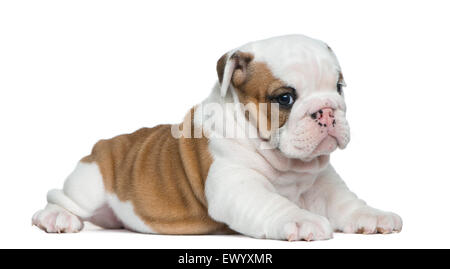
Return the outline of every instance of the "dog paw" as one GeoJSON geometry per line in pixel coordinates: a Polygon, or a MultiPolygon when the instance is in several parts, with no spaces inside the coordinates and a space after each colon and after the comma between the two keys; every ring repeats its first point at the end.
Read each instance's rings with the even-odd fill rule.
{"type": "Polygon", "coordinates": [[[325,240],[333,238],[333,231],[329,221],[324,217],[316,215],[304,219],[300,219],[289,222],[284,225],[284,232],[287,240],[290,241],[301,241],[299,240],[310,241],[325,240]]]}
{"type": "Polygon", "coordinates": [[[52,204],[48,204],[45,209],[37,211],[32,218],[32,224],[49,233],[72,233],[80,231],[83,227],[83,223],[78,217],[66,210],[59,206],[52,204]]]}
{"type": "Polygon", "coordinates": [[[346,222],[343,226],[342,231],[345,233],[351,233],[374,234],[379,233],[386,234],[394,232],[400,232],[402,228],[402,219],[397,214],[389,212],[385,212],[380,210],[369,207],[366,207],[358,209],[354,212],[347,218],[346,222]]]}

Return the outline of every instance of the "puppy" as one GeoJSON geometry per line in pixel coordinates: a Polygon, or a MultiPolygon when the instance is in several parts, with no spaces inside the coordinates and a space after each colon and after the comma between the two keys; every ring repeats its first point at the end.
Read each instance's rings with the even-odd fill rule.
{"type": "Polygon", "coordinates": [[[220,234],[237,232],[251,237],[287,240],[323,240],[332,238],[333,230],[348,233],[389,233],[402,230],[402,220],[398,215],[371,207],[349,190],[329,162],[329,155],[337,148],[345,148],[350,139],[343,88],[345,84],[340,66],[332,50],[323,42],[300,35],[290,35],[252,42],[226,53],[217,62],[218,81],[209,96],[200,104],[193,107],[179,125],[161,125],[97,142],[89,156],[82,158],[65,182],[62,190],[50,190],[47,195],[48,206],[33,215],[32,223],[45,231],[52,233],[81,231],[85,220],[106,228],[123,228],[142,233],[169,234],[220,234]]]}

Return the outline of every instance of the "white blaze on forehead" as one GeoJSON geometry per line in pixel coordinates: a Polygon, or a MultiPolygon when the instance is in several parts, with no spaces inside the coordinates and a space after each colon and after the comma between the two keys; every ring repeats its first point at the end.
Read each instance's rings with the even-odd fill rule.
{"type": "Polygon", "coordinates": [[[274,76],[280,79],[298,91],[298,95],[304,95],[317,90],[335,87],[340,68],[337,59],[324,42],[301,35],[288,35],[252,42],[237,49],[244,52],[251,52],[254,56],[254,61],[263,62],[267,64],[274,76]]]}

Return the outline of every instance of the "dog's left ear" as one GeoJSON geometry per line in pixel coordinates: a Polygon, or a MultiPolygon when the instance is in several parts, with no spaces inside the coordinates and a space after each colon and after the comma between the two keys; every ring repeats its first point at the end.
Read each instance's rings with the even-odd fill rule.
{"type": "Polygon", "coordinates": [[[218,74],[219,83],[221,84],[220,93],[223,98],[225,96],[231,83],[236,87],[240,86],[246,81],[248,73],[248,65],[253,58],[253,54],[237,51],[233,53],[226,53],[218,60],[216,69],[218,74]]]}

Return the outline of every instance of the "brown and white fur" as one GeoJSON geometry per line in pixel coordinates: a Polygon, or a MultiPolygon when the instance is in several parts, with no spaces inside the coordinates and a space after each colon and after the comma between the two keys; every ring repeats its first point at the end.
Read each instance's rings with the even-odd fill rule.
{"type": "Polygon", "coordinates": [[[348,233],[389,233],[402,230],[402,220],[398,215],[370,207],[349,190],[329,162],[329,154],[337,148],[344,148],[350,140],[348,123],[345,117],[346,107],[341,87],[345,85],[338,61],[331,49],[323,42],[300,35],[290,35],[252,42],[226,53],[217,63],[218,80],[210,95],[201,104],[194,107],[180,125],[160,125],[153,128],[143,128],[133,133],[99,141],[88,156],[82,158],[65,182],[63,189],[48,191],[46,208],[35,213],[32,219],[33,224],[48,232],[76,232],[82,230],[84,221],[89,221],[106,228],[124,228],[143,233],[170,234],[212,234],[236,232],[257,238],[289,240],[320,240],[332,238],[333,230],[348,233]],[[238,105],[232,113],[223,113],[223,118],[235,128],[254,128],[258,137],[222,137],[212,125],[205,124],[209,117],[201,108],[213,104],[224,107],[230,104],[252,104],[277,103],[277,96],[286,95],[295,99],[289,107],[273,106],[269,112],[241,111],[238,105]],[[182,129],[185,123],[192,123],[194,132],[200,131],[201,137],[173,136],[174,127],[182,129]],[[277,126],[270,126],[269,131],[263,131],[259,122],[266,116],[270,118],[274,113],[278,117],[277,126]],[[256,118],[256,124],[240,125],[256,118]]]}

